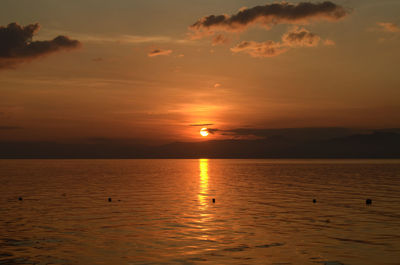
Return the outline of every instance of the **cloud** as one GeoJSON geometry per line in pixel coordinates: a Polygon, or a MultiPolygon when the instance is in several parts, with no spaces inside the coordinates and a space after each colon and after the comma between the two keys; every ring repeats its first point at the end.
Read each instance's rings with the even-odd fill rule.
{"type": "MultiPolygon", "coordinates": [[[[218,133],[221,135],[236,139],[275,139],[298,140],[320,140],[346,136],[355,132],[351,129],[340,127],[307,127],[301,128],[233,128],[229,129],[207,128],[207,130],[210,134],[214,134],[218,133]]],[[[192,124],[189,126],[198,126],[205,127],[210,126],[215,124],[192,124]]],[[[399,129],[395,129],[396,131],[399,129]]]]}
{"type": "Polygon", "coordinates": [[[231,48],[231,51],[235,53],[243,52],[248,54],[253,57],[257,58],[268,57],[273,57],[283,53],[287,51],[287,48],[284,48],[281,43],[270,41],[263,42],[247,41],[242,41],[242,42],[231,48]]]}
{"type": "Polygon", "coordinates": [[[215,125],[213,124],[210,123],[206,124],[191,124],[188,126],[197,126],[202,127],[215,125]]]}
{"type": "Polygon", "coordinates": [[[282,36],[282,41],[285,46],[294,47],[313,47],[318,46],[319,43],[321,38],[317,35],[306,30],[307,29],[295,27],[290,31],[286,33],[282,36]]]}
{"type": "Polygon", "coordinates": [[[26,62],[39,57],[63,50],[71,50],[80,47],[81,43],[77,40],[73,40],[66,36],[61,35],[51,40],[37,41],[32,40],[33,36],[39,31],[40,27],[38,23],[22,26],[16,23],[11,23],[6,26],[0,26],[0,68],[13,68],[16,64],[26,62]]]}
{"type": "Polygon", "coordinates": [[[221,130],[223,135],[230,136],[237,138],[246,137],[254,137],[262,139],[278,139],[276,138],[291,140],[320,140],[332,138],[339,137],[347,136],[353,132],[351,129],[339,127],[307,127],[305,128],[279,128],[275,129],[261,128],[238,128],[226,130],[221,130]]]}
{"type": "MultiPolygon", "coordinates": [[[[67,31],[62,31],[62,34],[67,35],[73,35],[77,37],[81,42],[86,43],[93,43],[108,44],[112,43],[125,44],[134,44],[157,43],[167,43],[186,44],[190,44],[190,41],[186,39],[179,39],[168,36],[156,35],[142,36],[144,35],[131,35],[123,34],[115,35],[117,34],[109,35],[98,35],[86,33],[73,32],[67,31]]],[[[46,30],[44,35],[51,34],[55,32],[60,32],[53,30],[46,30]]]]}
{"type": "Polygon", "coordinates": [[[321,38],[317,35],[308,31],[307,29],[298,27],[294,27],[284,34],[281,39],[281,42],[275,42],[270,40],[265,42],[243,41],[230,49],[235,53],[244,52],[255,58],[272,57],[279,55],[286,52],[291,48],[306,47],[315,47],[319,45],[321,38]]]}
{"type": "MultiPolygon", "coordinates": [[[[191,39],[197,39],[212,35],[212,45],[225,44],[230,40],[226,35],[232,32],[241,32],[247,30],[249,27],[258,25],[266,29],[278,24],[306,24],[318,20],[337,21],[347,16],[350,13],[345,8],[330,1],[318,2],[320,3],[302,2],[295,4],[285,2],[268,4],[249,8],[241,8],[236,14],[230,15],[212,15],[201,18],[195,23],[189,27],[191,31],[190,35],[191,39]]],[[[321,42],[321,37],[303,28],[296,26],[283,35],[280,42],[269,40],[264,42],[248,41],[242,41],[231,48],[232,53],[237,53],[241,52],[246,53],[253,57],[263,58],[268,57],[273,57],[284,53],[292,48],[303,47],[317,47],[321,42]]],[[[323,40],[324,46],[332,46],[336,43],[331,40],[323,40]]]]}
{"type": "Polygon", "coordinates": [[[172,52],[173,51],[169,49],[167,50],[159,49],[155,49],[151,51],[148,54],[149,57],[162,56],[169,56],[172,52]]]}
{"type": "Polygon", "coordinates": [[[209,123],[206,123],[202,124],[190,124],[189,126],[199,127],[203,127],[207,128],[207,132],[210,134],[214,134],[218,131],[220,131],[219,129],[215,128],[208,128],[208,126],[212,126],[215,124],[209,123]]]}
{"type": "Polygon", "coordinates": [[[324,45],[327,46],[335,46],[336,44],[333,40],[327,39],[325,40],[324,41],[324,45]]]}
{"type": "Polygon", "coordinates": [[[214,134],[220,130],[216,128],[207,128],[207,132],[210,134],[214,134]]]}
{"type": "Polygon", "coordinates": [[[386,32],[389,32],[396,33],[400,32],[400,27],[394,23],[388,22],[379,22],[376,24],[382,28],[380,29],[386,32]]]}
{"type": "Polygon", "coordinates": [[[213,87],[215,88],[219,88],[223,85],[219,83],[215,83],[213,87]]]}
{"type": "Polygon", "coordinates": [[[222,31],[234,32],[246,30],[249,27],[255,25],[260,25],[269,28],[273,25],[280,24],[304,24],[314,20],[321,20],[336,21],[346,16],[349,12],[345,8],[330,1],[320,2],[321,3],[302,2],[295,4],[285,2],[268,4],[261,6],[257,6],[250,8],[241,9],[238,13],[230,16],[225,14],[221,15],[212,15],[201,18],[188,28],[193,32],[192,38],[196,39],[206,36],[215,34],[215,32],[222,31]]]}
{"type": "Polygon", "coordinates": [[[230,39],[224,35],[223,34],[219,34],[215,36],[212,40],[212,44],[213,46],[227,44],[230,42],[230,39]]]}

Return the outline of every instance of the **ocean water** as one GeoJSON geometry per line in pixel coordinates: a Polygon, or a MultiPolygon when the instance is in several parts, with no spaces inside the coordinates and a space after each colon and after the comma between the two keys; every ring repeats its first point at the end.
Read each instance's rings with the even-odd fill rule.
{"type": "Polygon", "coordinates": [[[326,264],[371,265],[400,264],[400,160],[253,160],[183,159],[179,160],[0,160],[0,264],[229,264],[326,264]],[[364,201],[368,198],[372,198],[372,205],[368,206],[364,201]]]}

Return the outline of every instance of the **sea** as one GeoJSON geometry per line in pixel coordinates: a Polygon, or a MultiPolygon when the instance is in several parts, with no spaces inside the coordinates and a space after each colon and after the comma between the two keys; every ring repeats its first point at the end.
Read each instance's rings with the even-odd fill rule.
{"type": "Polygon", "coordinates": [[[217,159],[71,160],[0,160],[0,264],[136,264],[140,265],[161,264],[261,264],[287,265],[291,264],[364,265],[400,265],[400,160],[363,160],[217,159]],[[367,199],[371,199],[371,204],[366,204],[367,199]]]}

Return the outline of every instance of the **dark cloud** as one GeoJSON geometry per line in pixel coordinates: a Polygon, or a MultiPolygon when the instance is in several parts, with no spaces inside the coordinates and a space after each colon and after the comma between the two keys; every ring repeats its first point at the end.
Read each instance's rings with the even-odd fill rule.
{"type": "Polygon", "coordinates": [[[149,58],[150,57],[161,56],[167,56],[171,54],[172,52],[172,50],[156,49],[153,50],[148,53],[149,58]]]}
{"type": "Polygon", "coordinates": [[[13,68],[16,64],[28,61],[57,51],[74,49],[82,45],[78,40],[73,40],[68,37],[60,35],[52,40],[38,41],[33,41],[32,39],[35,34],[39,31],[40,27],[38,23],[22,26],[16,23],[12,23],[7,26],[0,26],[0,68],[13,68]]]}
{"type": "Polygon", "coordinates": [[[345,136],[349,135],[355,131],[347,128],[337,127],[311,127],[309,128],[280,128],[276,129],[258,128],[240,128],[225,130],[221,130],[223,135],[235,137],[244,137],[248,136],[267,139],[273,137],[273,138],[280,137],[287,139],[294,140],[307,140],[311,139],[315,140],[319,139],[319,140],[345,136]]]}
{"type": "Polygon", "coordinates": [[[302,2],[295,4],[285,2],[268,4],[261,6],[256,6],[252,8],[246,8],[242,9],[236,14],[230,16],[228,15],[212,15],[201,18],[197,22],[190,26],[190,29],[196,34],[192,37],[200,37],[206,35],[211,35],[218,31],[241,31],[252,25],[258,24],[268,27],[277,24],[287,24],[306,23],[315,20],[325,20],[336,21],[346,16],[348,12],[345,8],[330,1],[320,2],[321,3],[302,2]]]}
{"type": "Polygon", "coordinates": [[[211,134],[215,134],[216,132],[221,131],[219,129],[215,128],[207,128],[208,133],[211,134]]]}
{"type": "Polygon", "coordinates": [[[207,126],[212,126],[215,124],[208,123],[208,124],[206,123],[204,124],[190,124],[189,126],[199,127],[203,127],[207,128],[207,132],[210,134],[214,134],[219,131],[220,131],[219,129],[215,128],[210,128],[207,126]]]}

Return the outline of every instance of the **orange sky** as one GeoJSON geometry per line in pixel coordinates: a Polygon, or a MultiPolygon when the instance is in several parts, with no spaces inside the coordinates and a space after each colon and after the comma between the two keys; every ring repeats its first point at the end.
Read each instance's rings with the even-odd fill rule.
{"type": "MultiPolygon", "coordinates": [[[[12,55],[0,50],[0,136],[2,140],[64,140],[94,138],[131,138],[157,142],[202,140],[197,124],[213,124],[208,127],[220,130],[210,135],[206,139],[218,139],[227,138],[220,132],[237,128],[283,128],[316,127],[390,128],[400,127],[400,77],[397,72],[400,59],[400,2],[396,0],[371,1],[342,0],[330,2],[335,8],[319,6],[320,13],[308,13],[299,19],[283,7],[281,13],[270,13],[253,18],[244,23],[242,12],[261,5],[266,12],[270,12],[269,5],[281,2],[244,0],[208,1],[191,1],[177,0],[165,1],[91,0],[62,2],[43,0],[34,1],[4,0],[0,12],[0,25],[4,28],[14,21],[23,27],[35,23],[41,24],[32,41],[45,40],[52,47],[33,51],[28,47],[24,53],[17,56],[14,48],[12,55]],[[215,23],[208,16],[225,15],[223,22],[215,23]],[[51,41],[59,35],[68,36],[61,42],[51,41]]],[[[289,1],[290,8],[295,8],[302,1],[289,1]]],[[[321,2],[311,1],[314,6],[321,2]]]]}

